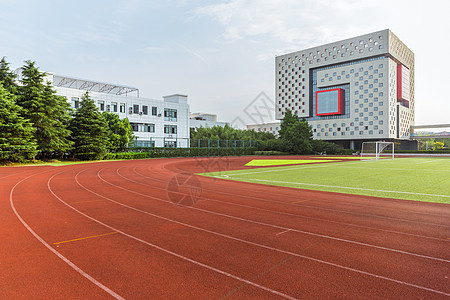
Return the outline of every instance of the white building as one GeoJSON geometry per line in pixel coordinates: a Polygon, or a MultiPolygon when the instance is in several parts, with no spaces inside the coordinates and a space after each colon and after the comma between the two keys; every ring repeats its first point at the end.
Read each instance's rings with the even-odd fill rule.
{"type": "MultiPolygon", "coordinates": [[[[121,119],[128,118],[131,125],[137,138],[137,145],[143,146],[168,147],[189,147],[190,130],[189,129],[189,108],[186,95],[176,94],[163,97],[163,100],[150,99],[139,97],[139,91],[137,88],[59,75],[51,73],[47,73],[46,80],[51,82],[55,90],[57,95],[64,96],[74,109],[78,108],[80,104],[82,95],[87,91],[98,107],[101,112],[105,111],[118,114],[121,119]]],[[[19,76],[21,72],[17,72],[19,76]]]]}
{"type": "Polygon", "coordinates": [[[208,128],[216,126],[225,127],[225,125],[230,124],[226,122],[218,122],[217,119],[217,115],[215,114],[203,113],[190,113],[190,118],[189,122],[190,128],[200,128],[198,127],[208,128]]]}
{"type": "Polygon", "coordinates": [[[300,117],[304,117],[312,127],[314,138],[335,142],[346,148],[356,148],[362,141],[377,140],[399,140],[407,144],[410,139],[410,129],[414,122],[415,99],[414,94],[414,53],[388,29],[279,56],[275,58],[276,70],[275,97],[276,119],[282,119],[288,108],[300,117]]]}
{"type": "Polygon", "coordinates": [[[246,125],[247,129],[250,130],[254,130],[258,132],[268,132],[273,133],[277,138],[279,135],[280,126],[281,122],[279,121],[274,121],[276,122],[264,123],[256,124],[246,125]]]}

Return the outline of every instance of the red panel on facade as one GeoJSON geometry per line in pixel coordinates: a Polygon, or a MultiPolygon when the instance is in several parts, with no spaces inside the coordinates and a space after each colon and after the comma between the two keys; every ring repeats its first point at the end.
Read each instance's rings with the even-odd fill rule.
{"type": "Polygon", "coordinates": [[[402,97],[402,66],[403,65],[399,64],[397,66],[397,99],[401,99],[402,97]]]}
{"type": "Polygon", "coordinates": [[[316,91],[316,116],[317,116],[339,115],[344,113],[344,90],[341,88],[335,88],[337,89],[332,89],[326,90],[316,91]],[[333,91],[337,91],[337,109],[336,109],[332,111],[324,112],[319,112],[319,94],[333,92],[333,91]]]}

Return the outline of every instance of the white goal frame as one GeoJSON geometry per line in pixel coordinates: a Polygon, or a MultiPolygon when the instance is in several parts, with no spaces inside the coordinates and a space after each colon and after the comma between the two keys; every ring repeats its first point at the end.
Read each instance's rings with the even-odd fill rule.
{"type": "Polygon", "coordinates": [[[382,156],[385,158],[390,159],[394,159],[394,143],[392,142],[386,142],[378,141],[376,142],[364,142],[362,143],[361,152],[361,161],[378,160],[382,156]],[[392,149],[392,153],[384,153],[384,149],[385,150],[390,147],[392,149]]]}

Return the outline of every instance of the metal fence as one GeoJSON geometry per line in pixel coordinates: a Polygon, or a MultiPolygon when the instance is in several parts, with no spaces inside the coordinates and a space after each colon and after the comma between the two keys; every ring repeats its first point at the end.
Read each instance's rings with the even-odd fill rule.
{"type": "Polygon", "coordinates": [[[150,138],[148,139],[137,139],[133,141],[128,149],[131,152],[148,152],[154,154],[157,156],[174,156],[214,156],[237,155],[246,155],[253,154],[258,146],[258,141],[252,140],[228,140],[206,139],[173,138],[150,138]]]}

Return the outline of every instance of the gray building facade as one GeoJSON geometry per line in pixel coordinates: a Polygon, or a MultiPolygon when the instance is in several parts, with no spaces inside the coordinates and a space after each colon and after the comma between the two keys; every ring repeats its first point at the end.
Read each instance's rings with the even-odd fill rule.
{"type": "Polygon", "coordinates": [[[388,29],[376,32],[312,48],[282,55],[276,57],[276,75],[275,94],[276,119],[282,119],[287,109],[306,119],[312,127],[314,138],[335,142],[346,148],[358,148],[361,141],[380,140],[400,140],[406,142],[410,140],[410,129],[414,122],[414,53],[388,29]]]}

